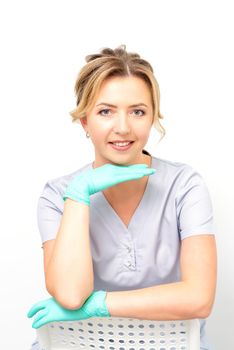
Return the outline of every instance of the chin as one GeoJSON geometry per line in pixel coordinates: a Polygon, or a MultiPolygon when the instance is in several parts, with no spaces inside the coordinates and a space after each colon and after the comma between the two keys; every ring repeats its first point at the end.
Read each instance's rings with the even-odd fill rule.
{"type": "Polygon", "coordinates": [[[131,165],[136,164],[136,161],[132,160],[121,160],[123,161],[117,160],[119,161],[111,161],[114,165],[127,166],[131,165]]]}

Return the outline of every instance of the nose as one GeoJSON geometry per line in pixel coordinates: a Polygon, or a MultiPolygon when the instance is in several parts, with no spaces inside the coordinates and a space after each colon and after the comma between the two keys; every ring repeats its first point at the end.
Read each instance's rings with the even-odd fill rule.
{"type": "Polygon", "coordinates": [[[130,131],[130,127],[128,117],[129,116],[124,113],[120,114],[116,117],[116,118],[113,130],[115,133],[122,134],[128,134],[130,131]]]}

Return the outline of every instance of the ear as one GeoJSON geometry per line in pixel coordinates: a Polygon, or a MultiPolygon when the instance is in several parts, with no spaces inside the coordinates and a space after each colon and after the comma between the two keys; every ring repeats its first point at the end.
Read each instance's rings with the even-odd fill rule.
{"type": "Polygon", "coordinates": [[[81,118],[80,117],[80,122],[85,131],[86,131],[87,125],[87,117],[85,116],[81,118]]]}

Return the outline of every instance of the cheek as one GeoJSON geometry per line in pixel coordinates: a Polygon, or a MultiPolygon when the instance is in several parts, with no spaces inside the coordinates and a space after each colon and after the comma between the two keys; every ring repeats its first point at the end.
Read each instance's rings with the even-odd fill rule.
{"type": "Polygon", "coordinates": [[[107,126],[99,125],[97,124],[92,127],[92,132],[91,136],[94,144],[98,147],[102,145],[100,144],[103,144],[103,142],[107,142],[108,138],[108,136],[109,130],[107,126]]]}
{"type": "Polygon", "coordinates": [[[148,140],[150,132],[150,129],[143,127],[142,128],[138,130],[137,134],[139,139],[140,140],[144,142],[148,140]]]}

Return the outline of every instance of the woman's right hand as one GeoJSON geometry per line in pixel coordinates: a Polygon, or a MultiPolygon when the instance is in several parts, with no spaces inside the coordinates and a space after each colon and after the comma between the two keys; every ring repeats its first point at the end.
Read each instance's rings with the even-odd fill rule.
{"type": "Polygon", "coordinates": [[[67,188],[63,197],[64,201],[68,198],[90,205],[90,201],[89,196],[95,193],[103,190],[113,186],[119,183],[131,180],[139,179],[145,176],[152,175],[156,169],[150,168],[145,164],[138,164],[127,166],[121,166],[113,165],[108,163],[100,167],[94,169],[90,169],[76,176],[69,184],[67,188]]]}
{"type": "Polygon", "coordinates": [[[27,314],[27,317],[30,318],[36,315],[33,322],[32,327],[37,329],[50,322],[69,321],[83,320],[92,317],[111,317],[107,307],[106,302],[106,291],[98,290],[100,291],[94,291],[87,299],[81,308],[72,310],[63,307],[52,297],[48,299],[40,301],[33,305],[27,314]]]}

